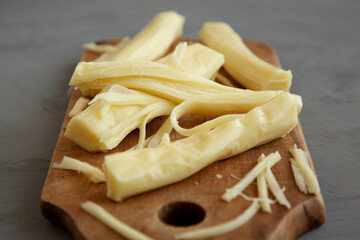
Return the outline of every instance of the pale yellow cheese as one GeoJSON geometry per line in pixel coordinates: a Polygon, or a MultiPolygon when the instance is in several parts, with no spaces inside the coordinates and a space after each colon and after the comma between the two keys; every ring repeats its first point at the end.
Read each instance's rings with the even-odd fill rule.
{"type": "Polygon", "coordinates": [[[235,87],[235,85],[224,75],[219,72],[218,72],[216,76],[217,83],[218,82],[226,86],[233,87],[235,87]]]}
{"type": "Polygon", "coordinates": [[[112,53],[120,51],[121,49],[125,47],[128,42],[129,44],[130,39],[131,38],[127,36],[118,41],[120,42],[118,42],[114,47],[114,50],[110,52],[105,52],[102,54],[97,58],[93,61],[108,61],[108,57],[111,56],[112,53]]]}
{"type": "Polygon", "coordinates": [[[196,73],[206,78],[210,79],[219,69],[223,65],[225,61],[224,57],[222,54],[199,43],[190,44],[188,47],[186,43],[180,43],[173,52],[166,56],[158,60],[157,62],[171,66],[172,66],[178,69],[184,69],[188,71],[196,73]]]}
{"type": "Polygon", "coordinates": [[[284,93],[265,104],[255,108],[239,118],[223,123],[209,131],[199,132],[187,138],[166,144],[153,148],[149,148],[107,155],[104,162],[103,167],[107,183],[107,196],[116,201],[120,201],[127,197],[167,185],[181,180],[191,175],[215,161],[223,159],[240,153],[254,147],[285,135],[293,129],[297,123],[297,104],[289,93],[284,93]]]}
{"type": "Polygon", "coordinates": [[[203,26],[199,34],[202,41],[208,46],[225,55],[225,62],[224,67],[230,75],[244,87],[255,90],[281,90],[288,91],[291,85],[292,78],[292,74],[290,70],[284,70],[276,67],[259,58],[249,50],[240,37],[228,24],[221,22],[206,22],[203,26]]]}
{"type": "Polygon", "coordinates": [[[74,117],[77,114],[84,110],[84,109],[87,105],[89,103],[89,99],[82,97],[80,97],[76,102],[71,110],[68,115],[69,115],[70,118],[74,117]]]}
{"type": "Polygon", "coordinates": [[[137,59],[150,60],[155,60],[163,56],[169,48],[173,42],[181,36],[183,27],[185,20],[183,16],[175,12],[170,11],[168,12],[162,12],[158,14],[138,33],[123,47],[119,49],[107,57],[105,61],[125,61],[137,59]]]}
{"type": "Polygon", "coordinates": [[[308,160],[307,155],[305,151],[297,148],[296,144],[295,143],[294,147],[289,150],[293,157],[294,157],[294,161],[299,169],[301,173],[304,177],[309,192],[313,194],[321,193],[320,192],[320,187],[317,179],[316,176],[311,168],[309,163],[308,160]]]}
{"type": "MultiPolygon", "coordinates": [[[[250,90],[237,94],[233,93],[197,96],[190,98],[175,107],[171,113],[170,117],[172,125],[177,132],[183,135],[188,136],[200,131],[207,131],[223,123],[234,119],[243,117],[243,114],[258,106],[261,106],[277,96],[278,96],[284,93],[281,91],[248,91],[250,90]],[[187,114],[201,114],[210,117],[218,117],[205,123],[192,128],[188,128],[186,129],[179,126],[178,119],[187,114]]],[[[297,112],[299,113],[302,107],[301,97],[294,95],[291,96],[297,105],[297,112]]]]}
{"type": "Polygon", "coordinates": [[[85,162],[80,161],[76,159],[65,156],[64,155],[62,162],[59,164],[55,163],[53,164],[53,168],[71,170],[80,172],[88,174],[91,176],[91,181],[95,183],[105,182],[105,177],[103,172],[98,168],[91,165],[85,162]]]}
{"type": "Polygon", "coordinates": [[[192,230],[186,231],[188,232],[181,233],[175,236],[175,239],[200,239],[209,238],[228,233],[240,227],[249,221],[252,217],[256,215],[260,208],[260,206],[257,202],[253,202],[250,207],[249,207],[241,214],[235,218],[227,222],[218,225],[192,230]]]}
{"type": "Polygon", "coordinates": [[[90,201],[87,201],[81,204],[81,208],[89,214],[91,215],[116,232],[120,234],[122,236],[128,239],[141,240],[151,240],[153,239],[149,237],[137,230],[124,223],[116,218],[107,211],[102,207],[99,205],[95,203],[90,201]]]}
{"type": "Polygon", "coordinates": [[[259,161],[256,166],[249,171],[243,179],[235,185],[233,187],[226,189],[225,193],[222,195],[222,199],[227,202],[229,202],[233,199],[237,197],[252,181],[254,181],[261,172],[266,169],[267,166],[271,167],[275,165],[281,158],[280,154],[276,151],[275,153],[272,153],[263,160],[265,161],[259,161]]]}
{"type": "Polygon", "coordinates": [[[308,193],[308,192],[305,179],[300,170],[297,166],[297,165],[294,159],[292,158],[290,158],[291,165],[294,175],[295,180],[297,185],[300,190],[306,194],[308,193]]]}
{"type": "Polygon", "coordinates": [[[120,62],[80,62],[76,67],[69,84],[72,86],[77,86],[84,96],[94,96],[108,85],[119,84],[132,89],[145,91],[155,95],[161,96],[165,98],[170,98],[174,101],[181,101],[194,94],[225,93],[236,93],[244,90],[224,86],[209,80],[197,74],[179,70],[163,64],[155,62],[140,60],[132,60],[134,61],[120,62]]]}
{"type": "Polygon", "coordinates": [[[97,44],[94,42],[91,42],[83,44],[83,49],[92,51],[100,53],[111,53],[115,51],[116,49],[117,48],[113,45],[107,44],[97,44]]]}
{"type": "Polygon", "coordinates": [[[288,208],[289,209],[291,208],[291,204],[290,203],[287,199],[284,193],[281,189],[277,181],[270,168],[271,167],[268,163],[268,165],[265,172],[266,179],[269,188],[280,204],[288,208]]]}
{"type": "Polygon", "coordinates": [[[110,150],[118,145],[130,132],[139,127],[142,129],[142,137],[145,138],[145,124],[155,118],[162,115],[169,115],[175,105],[171,102],[143,92],[130,90],[119,85],[113,85],[105,89],[90,102],[90,106],[82,112],[78,114],[70,120],[65,132],[65,136],[86,150],[92,152],[105,151],[110,150]]]}
{"type": "MultiPolygon", "coordinates": [[[[271,212],[271,208],[269,200],[268,193],[267,185],[265,177],[265,170],[264,170],[260,172],[257,177],[257,186],[258,190],[259,198],[262,199],[261,204],[262,210],[269,213],[271,212]]],[[[265,155],[263,154],[259,157],[258,162],[261,162],[265,160],[265,155]]]]}

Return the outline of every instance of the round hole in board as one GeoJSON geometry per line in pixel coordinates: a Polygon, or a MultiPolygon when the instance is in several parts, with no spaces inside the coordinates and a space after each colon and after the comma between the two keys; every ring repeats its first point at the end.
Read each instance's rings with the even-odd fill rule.
{"type": "Polygon", "coordinates": [[[195,203],[183,201],[176,202],[172,202],[165,205],[160,209],[159,213],[159,217],[161,221],[167,224],[175,226],[188,226],[193,225],[199,223],[204,219],[206,214],[204,209],[199,205],[195,203]]]}

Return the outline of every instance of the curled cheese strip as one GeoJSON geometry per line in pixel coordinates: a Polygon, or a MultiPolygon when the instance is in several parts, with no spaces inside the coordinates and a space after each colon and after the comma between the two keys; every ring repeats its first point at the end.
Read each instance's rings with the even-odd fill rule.
{"type": "MultiPolygon", "coordinates": [[[[264,170],[260,172],[257,177],[257,186],[258,190],[259,198],[262,199],[261,203],[262,211],[270,213],[271,211],[271,207],[269,202],[268,191],[265,176],[265,170],[264,170]]],[[[265,155],[263,154],[259,157],[258,162],[261,162],[265,160],[265,155]]]]}
{"type": "Polygon", "coordinates": [[[226,60],[224,66],[228,73],[243,86],[250,89],[257,90],[281,90],[288,91],[291,85],[292,78],[292,74],[290,70],[286,71],[280,68],[274,66],[256,56],[245,44],[240,37],[228,24],[221,22],[208,22],[203,25],[199,35],[206,45],[224,54],[226,60]]]}
{"type": "Polygon", "coordinates": [[[112,215],[99,205],[95,203],[90,201],[87,201],[81,204],[81,208],[89,214],[96,218],[109,227],[121,235],[128,239],[145,240],[151,240],[153,239],[149,237],[135,229],[124,223],[119,220],[112,215]]]}
{"type": "Polygon", "coordinates": [[[297,148],[296,144],[295,143],[294,147],[289,150],[292,155],[293,155],[294,159],[297,166],[300,170],[305,179],[308,190],[311,193],[316,194],[320,192],[320,187],[317,179],[316,176],[312,170],[308,161],[306,152],[301,149],[297,148]]]}
{"type": "Polygon", "coordinates": [[[117,48],[113,45],[107,44],[97,44],[94,42],[91,42],[83,44],[83,49],[84,49],[96,52],[103,53],[111,53],[115,51],[116,49],[117,48]]]}
{"type": "Polygon", "coordinates": [[[90,180],[95,183],[105,182],[105,177],[103,172],[100,169],[89,164],[70,157],[64,156],[62,162],[59,164],[55,163],[53,164],[53,168],[72,170],[84,173],[91,175],[91,179],[90,180]]]}
{"type": "MultiPolygon", "coordinates": [[[[167,101],[161,101],[163,102],[154,103],[144,108],[140,111],[134,115],[129,117],[128,119],[121,122],[111,129],[107,131],[100,137],[99,142],[104,144],[107,149],[111,149],[115,147],[133,130],[140,126],[142,133],[141,138],[145,138],[145,124],[149,121],[153,119],[158,116],[166,115],[170,114],[170,113],[174,106],[173,104],[167,101]]],[[[142,145],[143,139],[142,139],[140,144],[142,145]]]]}
{"type": "Polygon", "coordinates": [[[266,178],[269,188],[280,204],[288,208],[289,210],[291,207],[291,205],[287,199],[284,193],[281,189],[275,177],[271,171],[271,166],[269,163],[265,171],[266,178]]]}
{"type": "Polygon", "coordinates": [[[240,227],[246,223],[259,211],[260,207],[259,203],[255,202],[253,202],[251,206],[248,208],[240,215],[234,219],[224,223],[217,225],[209,227],[194,230],[186,232],[180,234],[175,236],[175,239],[201,239],[208,238],[216,236],[230,232],[240,227]]]}
{"type": "Polygon", "coordinates": [[[222,197],[223,200],[229,202],[238,196],[240,192],[242,192],[265,168],[266,170],[267,164],[270,167],[274,166],[281,158],[280,154],[276,151],[275,153],[272,153],[266,157],[266,160],[257,163],[257,165],[249,172],[246,175],[241,181],[232,187],[227,189],[226,190],[222,197]]]}
{"type": "Polygon", "coordinates": [[[125,198],[131,196],[174,183],[184,179],[195,173],[213,162],[235,155],[254,147],[285,135],[293,129],[297,123],[297,107],[295,102],[289,93],[284,93],[264,105],[257,107],[246,113],[244,117],[227,122],[220,125],[209,131],[199,132],[186,138],[158,146],[154,148],[148,148],[111,154],[106,156],[103,166],[107,182],[107,196],[116,201],[120,201],[125,198]]]}
{"type": "MultiPolygon", "coordinates": [[[[223,123],[234,119],[243,117],[243,114],[258,106],[261,106],[284,92],[278,91],[262,91],[258,92],[250,91],[244,91],[240,94],[229,93],[227,94],[217,94],[196,96],[186,100],[174,108],[170,116],[171,122],[175,130],[179,133],[185,136],[189,136],[197,132],[208,131],[223,123]],[[185,114],[200,114],[212,117],[218,117],[214,119],[189,129],[182,128],[178,123],[178,119],[185,114]]],[[[299,101],[294,97],[297,102],[299,113],[302,106],[301,100],[299,101]]]]}
{"type": "Polygon", "coordinates": [[[76,102],[71,110],[68,115],[69,115],[70,118],[74,117],[74,116],[82,111],[86,106],[89,102],[90,101],[86,98],[82,97],[80,97],[76,102]]]}

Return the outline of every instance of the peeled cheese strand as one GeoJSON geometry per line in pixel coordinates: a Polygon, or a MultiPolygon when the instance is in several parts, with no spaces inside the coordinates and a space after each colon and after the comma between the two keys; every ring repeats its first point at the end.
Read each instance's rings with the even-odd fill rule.
{"type": "MultiPolygon", "coordinates": [[[[257,177],[257,186],[258,190],[259,198],[262,199],[261,203],[262,211],[270,213],[271,211],[271,207],[269,201],[267,185],[265,177],[265,170],[264,170],[260,172],[257,177]]],[[[258,162],[261,162],[265,160],[265,155],[263,154],[259,157],[258,162]]]]}
{"type": "Polygon", "coordinates": [[[105,182],[105,177],[103,172],[98,168],[91,165],[85,162],[80,161],[76,159],[65,156],[64,155],[62,162],[59,164],[55,163],[53,164],[53,168],[63,169],[76,171],[84,173],[91,175],[91,179],[90,180],[95,183],[105,182]]]}
{"type": "Polygon", "coordinates": [[[275,165],[281,158],[280,154],[276,151],[275,153],[272,153],[263,161],[258,162],[257,165],[248,172],[245,177],[241,179],[241,181],[232,187],[227,189],[226,190],[224,194],[222,195],[222,199],[227,202],[229,202],[236,197],[260,174],[267,166],[269,163],[269,167],[271,167],[275,165]]]}
{"type": "Polygon", "coordinates": [[[151,240],[153,239],[149,237],[135,229],[124,223],[119,220],[112,215],[99,205],[95,203],[90,201],[87,201],[82,204],[81,203],[81,208],[89,214],[96,218],[113,230],[128,239],[145,240],[151,240]]]}
{"type": "Polygon", "coordinates": [[[89,102],[90,101],[86,98],[82,97],[80,97],[76,102],[71,110],[68,115],[69,115],[70,118],[74,117],[75,115],[79,113],[86,107],[89,102]]]}
{"type": "Polygon", "coordinates": [[[268,162],[268,165],[265,172],[266,180],[268,184],[269,188],[280,204],[288,208],[289,210],[291,207],[291,205],[287,199],[284,193],[280,187],[275,177],[271,171],[271,166],[268,162]]]}
{"type": "MultiPolygon", "coordinates": [[[[252,91],[244,91],[238,94],[233,93],[223,94],[219,94],[196,96],[186,100],[174,108],[170,116],[171,122],[175,130],[179,133],[185,136],[189,136],[197,132],[207,131],[223,123],[234,119],[243,117],[243,114],[258,106],[261,106],[284,92],[278,91],[262,91],[258,92],[252,91]],[[183,128],[179,126],[178,119],[185,114],[201,114],[210,117],[218,117],[208,121],[195,127],[188,129],[183,128]]],[[[295,96],[294,99],[297,103],[299,113],[302,106],[301,100],[299,101],[295,96]]]]}
{"type": "Polygon", "coordinates": [[[116,49],[117,48],[113,45],[107,44],[97,44],[94,42],[91,42],[83,44],[83,49],[88,50],[95,52],[104,53],[111,53],[115,51],[116,49]]]}
{"type": "Polygon", "coordinates": [[[146,123],[155,118],[162,115],[169,115],[175,105],[170,101],[139,91],[130,90],[120,85],[113,85],[106,88],[91,101],[89,107],[82,112],[73,117],[70,121],[65,132],[65,136],[88,151],[94,152],[111,150],[115,147],[132,131],[137,128],[142,128],[140,146],[145,137],[145,127],[146,123]]]}
{"type": "Polygon", "coordinates": [[[305,179],[300,170],[296,164],[295,160],[292,158],[290,158],[291,165],[294,175],[295,180],[297,185],[300,190],[306,194],[308,193],[308,192],[305,179]]]}
{"type": "Polygon", "coordinates": [[[301,149],[296,148],[297,147],[295,143],[294,147],[289,150],[292,155],[293,155],[296,165],[300,170],[305,179],[307,187],[308,187],[308,191],[313,194],[316,194],[320,192],[320,187],[317,179],[316,176],[312,170],[308,161],[306,152],[301,149]]]}
{"type": "Polygon", "coordinates": [[[260,207],[259,203],[255,202],[253,202],[251,206],[246,209],[243,213],[234,219],[224,223],[218,225],[192,230],[179,234],[175,236],[175,239],[202,239],[207,238],[214,237],[219,235],[228,233],[240,227],[246,223],[259,211],[260,207]]]}
{"type": "Polygon", "coordinates": [[[255,108],[246,113],[244,117],[227,122],[220,125],[209,131],[195,133],[187,138],[152,148],[148,148],[112,154],[105,156],[105,160],[103,166],[107,182],[107,196],[116,201],[120,201],[124,198],[160,187],[176,182],[188,177],[198,171],[215,161],[223,159],[240,153],[254,147],[285,135],[293,129],[297,123],[297,106],[290,94],[284,93],[265,104],[255,108]]]}

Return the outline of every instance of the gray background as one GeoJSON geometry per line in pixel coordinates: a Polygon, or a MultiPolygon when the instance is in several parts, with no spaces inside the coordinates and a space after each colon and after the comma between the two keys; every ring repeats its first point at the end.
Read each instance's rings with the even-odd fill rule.
{"type": "Polygon", "coordinates": [[[303,96],[304,106],[300,118],[319,179],[326,205],[327,218],[324,226],[305,235],[300,239],[359,239],[360,233],[360,133],[360,93],[360,1],[290,1],[286,0],[266,1],[104,1],[97,0],[87,1],[28,1],[0,0],[0,7],[0,137],[0,239],[72,239],[69,234],[45,220],[39,212],[40,195],[68,102],[67,84],[80,55],[82,43],[90,41],[136,34],[157,12],[164,10],[175,10],[187,17],[184,36],[196,37],[204,21],[214,20],[228,22],[243,37],[266,42],[276,49],[284,67],[292,69],[294,75],[292,91],[303,96]]]}

